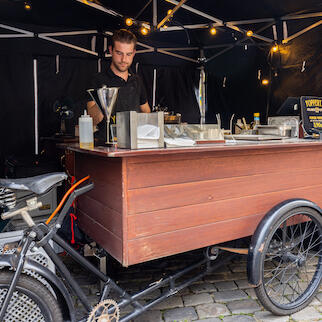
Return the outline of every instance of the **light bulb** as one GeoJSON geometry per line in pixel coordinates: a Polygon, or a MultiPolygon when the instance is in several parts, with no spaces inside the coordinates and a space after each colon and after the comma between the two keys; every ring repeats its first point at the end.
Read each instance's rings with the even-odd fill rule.
{"type": "Polygon", "coordinates": [[[246,34],[249,38],[250,37],[253,35],[253,31],[252,30],[248,30],[246,34]]]}
{"type": "Polygon", "coordinates": [[[216,28],[215,27],[211,27],[209,30],[209,31],[211,35],[215,35],[217,32],[216,28]]]}
{"type": "Polygon", "coordinates": [[[142,35],[147,35],[149,31],[148,30],[146,27],[142,27],[141,26],[140,31],[142,35]]]}
{"type": "Polygon", "coordinates": [[[267,79],[263,79],[262,81],[262,85],[266,85],[265,86],[269,84],[269,80],[267,79]]]}
{"type": "Polygon", "coordinates": [[[133,24],[133,20],[131,18],[127,18],[125,21],[125,24],[128,26],[132,26],[133,24]]]}
{"type": "Polygon", "coordinates": [[[272,51],[275,52],[277,52],[279,48],[278,49],[278,45],[274,45],[276,46],[272,47],[272,51]]]}

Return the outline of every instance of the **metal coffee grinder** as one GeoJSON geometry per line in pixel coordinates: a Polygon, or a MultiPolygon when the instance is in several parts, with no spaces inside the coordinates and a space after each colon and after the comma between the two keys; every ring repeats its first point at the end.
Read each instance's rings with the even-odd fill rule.
{"type": "MultiPolygon", "coordinates": [[[[114,110],[115,104],[117,97],[119,89],[118,87],[108,87],[104,85],[102,88],[96,89],[91,89],[87,90],[87,91],[95,102],[102,112],[106,121],[106,143],[107,145],[111,145],[115,144],[115,142],[111,142],[110,139],[110,126],[111,126],[110,122],[112,114],[114,110]]],[[[113,134],[112,130],[111,133],[113,134]]]]}

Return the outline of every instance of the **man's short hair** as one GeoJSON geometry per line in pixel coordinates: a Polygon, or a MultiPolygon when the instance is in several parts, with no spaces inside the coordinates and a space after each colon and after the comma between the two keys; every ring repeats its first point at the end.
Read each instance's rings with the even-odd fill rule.
{"type": "Polygon", "coordinates": [[[137,41],[137,40],[136,36],[131,31],[124,29],[119,29],[121,30],[117,30],[113,33],[112,40],[112,48],[114,48],[115,41],[118,41],[122,43],[133,43],[135,48],[137,41]]]}

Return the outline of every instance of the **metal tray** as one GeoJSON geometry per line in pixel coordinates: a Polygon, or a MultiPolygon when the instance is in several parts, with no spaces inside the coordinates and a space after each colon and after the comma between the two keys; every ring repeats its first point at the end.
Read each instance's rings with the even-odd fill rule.
{"type": "Polygon", "coordinates": [[[224,138],[227,139],[234,140],[232,139],[239,140],[258,141],[276,140],[280,140],[284,138],[283,137],[274,135],[254,135],[239,134],[235,135],[225,135],[224,138]]]}

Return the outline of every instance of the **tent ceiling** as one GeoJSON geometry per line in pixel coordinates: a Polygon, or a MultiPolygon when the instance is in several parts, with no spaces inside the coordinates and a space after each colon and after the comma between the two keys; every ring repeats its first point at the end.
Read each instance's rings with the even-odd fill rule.
{"type": "MultiPolygon", "coordinates": [[[[320,12],[320,16],[308,19],[302,19],[306,21],[300,28],[306,28],[315,23],[320,27],[321,20],[322,4],[321,0],[311,0],[301,1],[287,0],[283,1],[277,0],[247,0],[243,1],[227,0],[214,1],[210,0],[187,0],[183,6],[175,13],[170,29],[179,27],[183,25],[207,24],[214,21],[225,22],[228,26],[219,26],[216,37],[211,37],[203,28],[153,33],[147,37],[140,37],[140,41],[155,47],[186,47],[199,48],[203,47],[207,50],[218,47],[215,51],[220,52],[220,45],[242,45],[246,43],[250,45],[259,44],[264,45],[273,42],[274,37],[271,25],[286,15],[316,13],[320,12]],[[274,21],[267,21],[260,23],[238,25],[243,30],[251,29],[259,34],[248,40],[243,33],[235,30],[233,25],[228,24],[233,21],[269,18],[278,19],[274,21]],[[210,16],[210,18],[193,12],[189,8],[195,9],[210,16]]],[[[174,7],[179,1],[173,0],[91,0],[30,0],[33,9],[27,12],[24,8],[24,0],[1,0],[0,5],[0,22],[11,24],[23,28],[27,25],[33,25],[32,30],[26,26],[26,30],[39,33],[53,30],[82,30],[86,29],[113,30],[124,26],[124,17],[137,17],[138,20],[152,23],[153,17],[153,2],[157,2],[157,22],[161,21],[167,14],[167,10],[174,7]],[[116,15],[106,12],[109,10],[115,11],[116,15]]],[[[300,31],[298,22],[288,21],[289,35],[300,31]]],[[[193,55],[195,59],[201,55],[197,52],[193,55]]],[[[0,34],[8,32],[0,29],[0,34]]],[[[189,56],[188,50],[184,55],[189,56]]]]}
{"type": "MultiPolygon", "coordinates": [[[[81,27],[90,27],[113,28],[118,23],[122,24],[121,20],[85,5],[75,0],[29,0],[32,4],[32,10],[28,12],[23,7],[24,0],[2,0],[0,3],[0,20],[19,22],[24,24],[81,27]]],[[[322,10],[322,4],[320,0],[311,0],[301,1],[287,0],[283,1],[277,0],[264,0],[260,1],[252,0],[239,1],[231,0],[227,1],[221,0],[217,1],[205,0],[188,0],[185,4],[223,20],[224,21],[279,17],[289,14],[314,12],[322,10]]],[[[134,0],[130,1],[110,0],[94,0],[91,2],[103,4],[104,7],[112,9],[126,16],[135,17],[150,0],[134,0]]],[[[205,23],[210,21],[181,8],[176,14],[176,18],[181,24],[200,23],[205,23]]],[[[174,5],[164,0],[158,0],[158,22],[166,15],[167,10],[174,7],[174,5]]],[[[149,5],[139,18],[145,20],[152,22],[152,5],[149,5]]]]}

